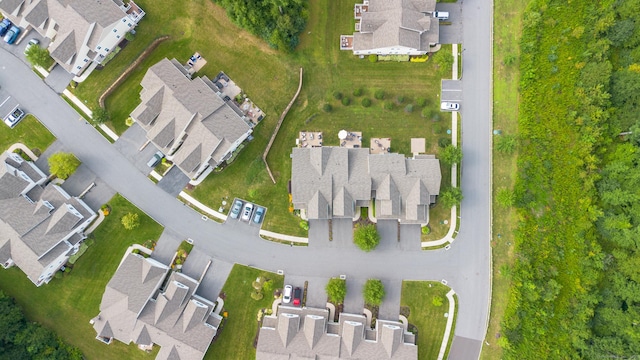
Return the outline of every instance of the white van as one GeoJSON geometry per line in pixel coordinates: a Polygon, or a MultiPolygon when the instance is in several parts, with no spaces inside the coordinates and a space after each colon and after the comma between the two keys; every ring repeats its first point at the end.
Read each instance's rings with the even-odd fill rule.
{"type": "Polygon", "coordinates": [[[449,12],[439,11],[435,11],[432,13],[434,18],[436,18],[440,20],[447,20],[449,17],[449,12]]]}

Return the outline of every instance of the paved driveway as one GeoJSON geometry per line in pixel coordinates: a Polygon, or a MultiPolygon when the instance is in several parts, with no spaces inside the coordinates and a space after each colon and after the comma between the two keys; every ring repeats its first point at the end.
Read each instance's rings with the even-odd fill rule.
{"type": "Polygon", "coordinates": [[[421,226],[418,224],[400,224],[400,236],[399,249],[407,251],[417,251],[421,250],[421,226]]]}
{"type": "Polygon", "coordinates": [[[457,3],[436,3],[436,11],[445,11],[449,12],[449,19],[446,21],[440,21],[441,24],[439,30],[439,42],[442,44],[458,44],[462,43],[463,37],[463,23],[462,4],[462,0],[457,3]]]}
{"type": "Polygon", "coordinates": [[[379,318],[381,319],[398,320],[399,318],[400,303],[401,297],[401,288],[402,282],[398,280],[394,279],[382,279],[385,291],[385,296],[383,299],[382,303],[379,307],[379,318]]]}
{"type": "Polygon", "coordinates": [[[332,221],[332,240],[329,245],[330,247],[337,248],[355,248],[355,245],[353,243],[353,220],[350,218],[333,218],[332,221]]]}
{"type": "Polygon", "coordinates": [[[183,173],[177,166],[173,166],[163,177],[157,184],[158,188],[159,187],[171,195],[177,197],[179,194],[185,187],[189,181],[188,176],[183,173]]]}
{"type": "Polygon", "coordinates": [[[113,145],[123,156],[141,172],[147,176],[152,170],[147,164],[149,160],[158,149],[151,143],[142,148],[147,143],[146,134],[143,128],[136,123],[135,123],[124,132],[113,145]]]}
{"type": "MultiPolygon", "coordinates": [[[[200,250],[195,246],[189,254],[182,268],[182,273],[198,281],[205,273],[204,272],[206,269],[208,272],[207,266],[212,259],[208,254],[200,250]]],[[[215,301],[215,298],[211,299],[215,301]]]]}
{"type": "Polygon", "coordinates": [[[395,249],[399,247],[398,240],[398,221],[393,219],[378,219],[376,225],[378,232],[380,236],[380,243],[376,249],[376,251],[383,251],[391,249],[395,249]]]}
{"type": "Polygon", "coordinates": [[[310,248],[325,248],[330,246],[329,235],[329,220],[309,220],[309,229],[308,233],[309,245],[310,248]]]}
{"type": "MultiPolygon", "coordinates": [[[[348,277],[346,281],[347,287],[347,293],[344,304],[344,311],[349,313],[358,314],[362,314],[364,305],[364,300],[362,292],[364,285],[366,281],[366,278],[354,278],[348,277]]],[[[389,320],[395,320],[394,318],[389,320]]]]}
{"type": "Polygon", "coordinates": [[[68,72],[63,68],[59,65],[56,65],[45,79],[45,83],[53,90],[60,95],[64,91],[74,77],[74,75],[68,72]]]}
{"type": "Polygon", "coordinates": [[[175,254],[180,243],[187,239],[170,229],[165,228],[163,232],[158,240],[154,250],[151,257],[166,265],[169,265],[175,254]]]}
{"type": "Polygon", "coordinates": [[[217,258],[214,258],[209,268],[201,282],[201,283],[196,292],[199,295],[207,299],[214,301],[216,300],[222,290],[228,276],[233,268],[233,264],[217,258]]]}
{"type": "Polygon", "coordinates": [[[87,165],[81,164],[73,175],[68,178],[61,186],[66,192],[72,196],[78,196],[91,186],[91,189],[86,193],[82,199],[90,208],[97,212],[103,204],[107,203],[116,193],[112,188],[101,179],[96,176],[87,165]]]}

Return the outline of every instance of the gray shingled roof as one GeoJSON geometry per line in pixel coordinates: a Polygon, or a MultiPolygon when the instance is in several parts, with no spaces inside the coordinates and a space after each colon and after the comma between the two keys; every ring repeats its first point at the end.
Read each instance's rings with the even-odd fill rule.
{"type": "Polygon", "coordinates": [[[27,22],[31,24],[36,28],[41,28],[45,23],[49,17],[48,5],[46,0],[34,0],[30,5],[25,8],[24,17],[27,22]]]}
{"type": "Polygon", "coordinates": [[[68,63],[70,62],[73,57],[77,52],[75,31],[73,30],[67,33],[58,33],[56,39],[50,46],[50,54],[52,58],[58,62],[61,66],[65,67],[69,67],[68,63]]]}
{"type": "Polygon", "coordinates": [[[413,360],[417,359],[417,346],[415,346],[415,337],[405,335],[401,323],[393,321],[378,320],[375,329],[365,329],[366,318],[360,315],[341,313],[339,323],[328,323],[328,313],[327,309],[303,308],[294,308],[281,305],[275,316],[265,316],[262,327],[259,333],[256,355],[256,360],[289,359],[360,359],[375,360],[390,359],[413,360]],[[333,336],[326,330],[337,326],[339,330],[335,331],[333,336]],[[368,335],[365,342],[365,330],[368,335]]]}
{"type": "Polygon", "coordinates": [[[398,219],[402,222],[413,223],[428,223],[428,206],[434,201],[440,190],[441,174],[439,161],[432,156],[424,156],[413,158],[406,158],[401,154],[382,154],[370,155],[368,149],[352,149],[333,147],[320,147],[318,148],[294,148],[292,156],[292,198],[295,209],[306,209],[308,219],[325,219],[333,217],[353,217],[355,204],[366,202],[375,197],[376,203],[377,217],[398,219]]]}
{"type": "Polygon", "coordinates": [[[361,51],[402,46],[416,49],[420,51],[429,51],[429,43],[437,43],[439,31],[438,22],[431,19],[430,12],[435,11],[435,0],[370,0],[367,11],[362,13],[359,32],[354,33],[353,47],[355,51],[361,51]]]}
{"type": "Polygon", "coordinates": [[[217,164],[222,160],[233,144],[252,128],[225,103],[216,93],[211,82],[205,78],[196,78],[191,80],[186,76],[182,67],[175,59],[169,60],[165,58],[147,71],[142,81],[141,103],[131,114],[147,132],[147,137],[166,154],[173,156],[174,163],[190,177],[194,177],[200,166],[208,163],[217,164]],[[176,147],[174,142],[184,138],[180,148],[173,154],[169,154],[171,147],[176,147]],[[172,125],[168,129],[167,124],[172,125]],[[181,135],[186,134],[186,138],[181,135]]]}
{"type": "Polygon", "coordinates": [[[135,343],[146,345],[154,343],[162,347],[155,359],[168,359],[176,357],[182,359],[202,359],[217,331],[216,327],[210,327],[204,324],[219,324],[221,319],[219,315],[212,313],[214,307],[213,303],[194,294],[199,285],[197,281],[180,273],[172,272],[164,289],[157,290],[164,280],[169,269],[150,258],[143,258],[139,255],[129,254],[123,261],[106,288],[102,301],[100,315],[94,319],[94,327],[98,333],[105,322],[118,325],[119,332],[114,333],[114,338],[127,343],[132,339],[135,343]]]}
{"type": "Polygon", "coordinates": [[[3,13],[7,14],[11,14],[15,12],[24,2],[24,0],[1,0],[0,3],[0,9],[3,13]]]}

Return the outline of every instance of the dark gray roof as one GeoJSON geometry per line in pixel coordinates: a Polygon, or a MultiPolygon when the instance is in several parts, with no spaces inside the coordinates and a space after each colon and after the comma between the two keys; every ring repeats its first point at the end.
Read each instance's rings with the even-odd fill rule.
{"type": "Polygon", "coordinates": [[[11,14],[15,12],[24,2],[24,0],[1,0],[0,3],[0,9],[3,13],[7,14],[11,14]]]}
{"type": "Polygon", "coordinates": [[[434,196],[439,194],[440,189],[441,173],[439,161],[432,156],[428,157],[405,158],[402,154],[369,154],[369,149],[353,149],[334,147],[319,147],[317,148],[294,148],[292,158],[292,198],[295,209],[306,209],[308,219],[324,219],[334,217],[353,217],[355,205],[376,198],[376,217],[399,219],[403,222],[414,223],[428,223],[428,206],[435,200],[434,196]]]}
{"type": "Polygon", "coordinates": [[[240,139],[251,130],[250,126],[217,95],[213,85],[208,79],[199,77],[192,80],[185,75],[183,67],[175,59],[169,60],[165,58],[150,68],[142,79],[141,103],[131,114],[147,132],[147,137],[166,154],[173,155],[173,162],[190,177],[194,177],[199,167],[204,164],[211,163],[216,164],[222,161],[235,142],[240,139]],[[174,154],[170,154],[171,148],[176,146],[172,142],[184,138],[184,142],[174,154]]]}
{"type": "Polygon", "coordinates": [[[59,63],[63,65],[69,63],[73,57],[77,52],[75,31],[71,30],[70,32],[66,33],[59,33],[57,36],[55,41],[51,44],[50,49],[50,53],[51,57],[59,63]]]}
{"type": "Polygon", "coordinates": [[[34,0],[25,10],[24,17],[26,21],[32,25],[37,28],[42,28],[49,16],[48,6],[46,0],[34,0]]]}

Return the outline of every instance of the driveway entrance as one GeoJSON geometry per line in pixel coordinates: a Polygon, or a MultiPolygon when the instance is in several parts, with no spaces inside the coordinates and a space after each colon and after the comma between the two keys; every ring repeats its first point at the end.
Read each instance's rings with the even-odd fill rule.
{"type": "Polygon", "coordinates": [[[179,194],[185,187],[188,184],[189,180],[188,176],[183,173],[177,166],[173,166],[163,177],[156,185],[173,196],[177,197],[179,194]]]}

